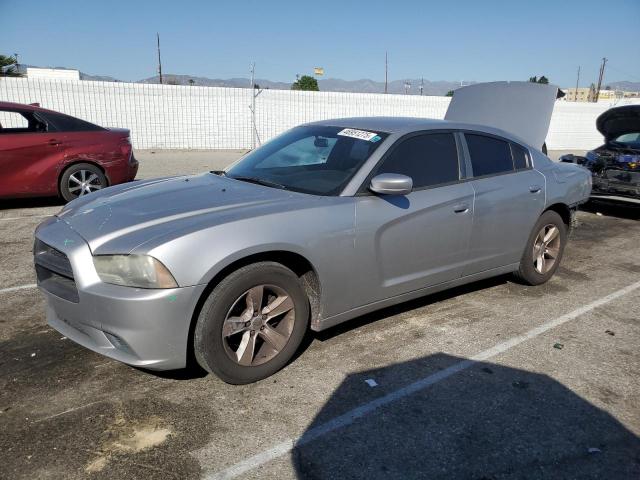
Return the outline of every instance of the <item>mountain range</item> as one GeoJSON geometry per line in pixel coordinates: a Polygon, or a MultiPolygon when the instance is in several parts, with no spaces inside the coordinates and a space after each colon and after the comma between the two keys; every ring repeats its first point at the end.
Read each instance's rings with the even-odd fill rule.
{"type": "MultiPolygon", "coordinates": [[[[461,82],[443,81],[432,81],[424,79],[409,79],[405,80],[393,80],[388,83],[387,90],[390,94],[430,95],[441,96],[461,86],[461,82]]],[[[331,78],[317,80],[320,91],[363,93],[384,93],[384,82],[369,79],[347,80],[331,78]]],[[[189,85],[219,87],[250,88],[250,80],[246,78],[239,78],[219,79],[186,75],[170,74],[164,74],[162,83],[177,85],[189,85]]],[[[266,79],[256,79],[255,83],[262,89],[280,89],[287,90],[291,89],[291,83],[271,81],[266,79]]],[[[628,91],[640,91],[640,82],[618,81],[604,84],[612,89],[628,91]]],[[[115,82],[121,81],[111,76],[93,75],[81,72],[79,77],[83,80],[115,82]]],[[[137,83],[160,84],[158,75],[133,82],[137,83]]],[[[478,82],[465,82],[464,84],[468,85],[478,82]]],[[[20,65],[21,70],[28,65],[20,65]]],[[[57,68],[66,69],[66,67],[53,67],[57,68]]]]}
{"type": "MultiPolygon", "coordinates": [[[[422,95],[444,95],[449,91],[460,87],[460,82],[440,81],[433,81],[418,79],[389,81],[387,89],[388,93],[397,94],[406,93],[416,95],[420,94],[420,86],[423,86],[422,95]],[[407,89],[404,84],[410,85],[407,89]]],[[[373,93],[384,93],[384,82],[367,79],[351,80],[328,78],[326,79],[318,79],[319,91],[373,93]]],[[[185,75],[164,74],[163,83],[178,85],[191,85],[189,81],[193,79],[193,85],[206,86],[250,88],[250,80],[245,78],[215,79],[203,77],[194,77],[185,75]]],[[[256,84],[261,88],[272,89],[290,89],[292,84],[284,82],[275,82],[265,79],[255,79],[256,84]]],[[[155,76],[138,81],[142,83],[159,83],[159,77],[155,76]]]]}

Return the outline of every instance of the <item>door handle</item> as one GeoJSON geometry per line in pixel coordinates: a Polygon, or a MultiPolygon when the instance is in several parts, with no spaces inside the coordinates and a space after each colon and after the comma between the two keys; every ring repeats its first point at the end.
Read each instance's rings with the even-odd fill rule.
{"type": "Polygon", "coordinates": [[[58,146],[62,143],[61,142],[55,139],[51,139],[48,141],[48,145],[53,146],[58,146]]]}
{"type": "Polygon", "coordinates": [[[454,212],[457,213],[465,213],[469,211],[469,205],[465,203],[461,204],[459,204],[454,206],[454,212]]]}
{"type": "Polygon", "coordinates": [[[541,191],[542,187],[538,185],[530,185],[529,187],[529,191],[532,193],[537,193],[541,191]]]}

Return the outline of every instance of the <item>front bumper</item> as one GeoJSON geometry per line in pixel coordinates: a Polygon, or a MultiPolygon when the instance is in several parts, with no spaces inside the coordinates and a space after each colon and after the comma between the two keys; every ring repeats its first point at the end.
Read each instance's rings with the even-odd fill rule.
{"type": "Polygon", "coordinates": [[[91,350],[130,365],[158,370],[178,369],[186,366],[189,330],[192,316],[205,285],[168,289],[142,289],[106,284],[101,282],[94,268],[91,252],[86,242],[62,220],[55,218],[42,223],[36,231],[36,238],[67,256],[73,272],[73,279],[64,278],[66,290],[55,287],[56,276],[48,277],[38,274],[38,283],[47,300],[47,323],[70,339],[91,350]],[[67,294],[74,288],[74,295],[67,294]]]}

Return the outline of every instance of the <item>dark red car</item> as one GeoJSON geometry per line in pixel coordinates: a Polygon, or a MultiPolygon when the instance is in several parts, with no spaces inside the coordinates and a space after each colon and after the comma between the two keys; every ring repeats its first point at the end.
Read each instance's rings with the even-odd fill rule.
{"type": "Polygon", "coordinates": [[[32,105],[0,102],[0,199],[7,198],[46,196],[60,196],[67,201],[105,187],[134,180],[139,164],[133,155],[129,129],[104,128],[76,118],[32,105]]]}

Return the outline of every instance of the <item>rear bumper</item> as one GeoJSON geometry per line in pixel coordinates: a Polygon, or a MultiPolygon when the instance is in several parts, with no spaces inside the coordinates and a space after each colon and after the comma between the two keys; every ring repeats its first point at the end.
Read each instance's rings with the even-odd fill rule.
{"type": "Polygon", "coordinates": [[[132,181],[136,177],[139,167],[139,163],[132,153],[130,158],[128,161],[120,160],[111,164],[106,165],[102,165],[109,180],[109,185],[111,186],[132,181]]]}
{"type": "MultiPolygon", "coordinates": [[[[178,369],[186,366],[190,324],[198,301],[206,286],[200,285],[170,289],[142,289],[106,284],[100,281],[94,268],[92,255],[88,245],[67,223],[55,217],[42,223],[36,231],[36,238],[57,250],[59,259],[70,264],[73,278],[62,277],[67,273],[58,267],[58,274],[44,275],[38,274],[38,284],[47,301],[47,323],[70,339],[89,349],[106,356],[131,365],[159,370],[178,369]]],[[[43,263],[38,263],[38,271],[43,270],[43,263]]]]}

